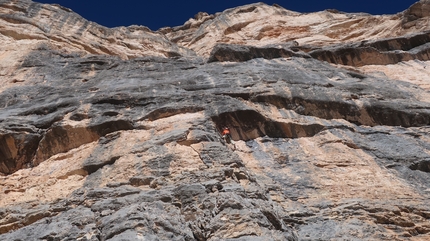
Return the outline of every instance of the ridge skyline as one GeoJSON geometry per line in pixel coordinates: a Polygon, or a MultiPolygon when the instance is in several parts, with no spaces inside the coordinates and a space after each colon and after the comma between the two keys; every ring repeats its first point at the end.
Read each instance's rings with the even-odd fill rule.
{"type": "Polygon", "coordinates": [[[263,2],[269,5],[277,4],[288,10],[305,13],[322,11],[328,9],[336,9],[340,11],[349,13],[362,12],[374,15],[393,14],[404,11],[417,1],[413,0],[407,0],[399,2],[395,2],[384,0],[376,2],[369,0],[364,0],[359,2],[335,0],[336,1],[325,1],[311,0],[304,2],[293,2],[284,0],[276,1],[253,1],[245,0],[227,1],[225,0],[213,2],[199,1],[192,0],[187,2],[167,1],[159,1],[148,3],[132,0],[124,1],[124,4],[119,5],[115,2],[109,1],[94,0],[86,3],[80,1],[62,0],[40,0],[35,2],[50,4],[57,4],[69,8],[86,19],[92,21],[109,28],[134,25],[140,25],[145,26],[155,31],[163,27],[173,27],[182,25],[189,19],[199,12],[205,12],[212,14],[226,10],[226,9],[258,2],[263,2]]]}

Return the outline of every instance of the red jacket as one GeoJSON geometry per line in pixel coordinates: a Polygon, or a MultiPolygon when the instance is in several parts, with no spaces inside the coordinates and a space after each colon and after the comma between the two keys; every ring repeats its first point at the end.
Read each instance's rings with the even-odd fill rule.
{"type": "Polygon", "coordinates": [[[224,129],[222,133],[222,135],[230,135],[230,130],[228,129],[224,129]]]}

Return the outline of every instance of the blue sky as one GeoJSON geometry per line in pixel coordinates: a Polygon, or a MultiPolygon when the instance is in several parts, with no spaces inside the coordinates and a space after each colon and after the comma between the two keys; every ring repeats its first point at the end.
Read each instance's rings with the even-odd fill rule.
{"type": "MultiPolygon", "coordinates": [[[[56,3],[69,8],[83,17],[89,20],[100,24],[107,27],[128,26],[133,24],[146,26],[153,30],[166,26],[172,27],[181,25],[190,18],[200,11],[211,13],[220,12],[226,9],[259,1],[233,0],[145,0],[84,0],[36,0],[36,2],[47,3],[56,3]]],[[[364,12],[374,14],[392,14],[400,12],[406,9],[419,0],[312,0],[279,0],[277,1],[262,1],[268,4],[276,3],[287,9],[300,12],[312,12],[327,9],[335,9],[346,12],[364,12]]]]}

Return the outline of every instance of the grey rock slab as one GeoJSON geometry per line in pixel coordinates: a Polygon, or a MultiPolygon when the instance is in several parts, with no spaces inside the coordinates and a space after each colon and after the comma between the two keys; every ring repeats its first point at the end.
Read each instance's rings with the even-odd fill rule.
{"type": "Polygon", "coordinates": [[[95,224],[96,218],[93,212],[89,208],[78,207],[78,208],[64,212],[57,216],[42,219],[28,226],[22,228],[17,231],[12,231],[5,234],[0,234],[0,240],[39,240],[48,239],[54,240],[77,239],[85,237],[88,240],[98,240],[100,233],[95,224]]]}
{"type": "Polygon", "coordinates": [[[102,237],[106,240],[121,236],[126,235],[121,233],[127,232],[130,233],[129,229],[133,232],[143,236],[152,235],[162,240],[193,240],[193,236],[191,230],[187,227],[185,222],[181,217],[179,211],[176,207],[159,202],[134,204],[120,209],[111,215],[104,217],[100,220],[100,228],[102,233],[102,237]]]}

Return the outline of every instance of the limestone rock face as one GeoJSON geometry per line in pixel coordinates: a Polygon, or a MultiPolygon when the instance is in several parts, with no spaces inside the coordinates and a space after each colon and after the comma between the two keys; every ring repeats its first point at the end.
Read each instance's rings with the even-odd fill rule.
{"type": "Polygon", "coordinates": [[[151,31],[141,25],[109,29],[87,21],[70,10],[57,5],[45,5],[26,0],[0,1],[0,37],[4,44],[0,48],[0,240],[336,240],[430,240],[430,152],[429,1],[419,1],[400,14],[379,16],[343,13],[334,10],[304,14],[260,3],[243,6],[212,15],[200,12],[182,26],[151,31]],[[232,142],[228,143],[219,135],[224,125],[230,128],[232,142]]]}
{"type": "Polygon", "coordinates": [[[190,19],[185,25],[161,31],[171,40],[179,45],[192,49],[201,55],[208,56],[215,45],[219,43],[248,45],[261,47],[265,45],[286,43],[294,41],[308,51],[314,48],[330,45],[350,43],[359,43],[363,41],[372,41],[402,37],[406,35],[424,32],[429,30],[428,1],[420,1],[404,12],[393,15],[387,15],[375,16],[363,13],[346,13],[335,10],[328,10],[312,13],[300,13],[287,10],[279,6],[270,6],[263,3],[253,4],[227,10],[221,13],[197,19],[190,19]]]}
{"type": "Polygon", "coordinates": [[[418,2],[417,2],[404,12],[404,22],[407,28],[408,26],[415,25],[421,22],[421,24],[425,23],[428,18],[429,16],[430,18],[430,1],[426,0],[422,0],[418,2]]]}
{"type": "Polygon", "coordinates": [[[146,27],[142,26],[136,26],[122,27],[110,29],[89,21],[76,14],[70,9],[57,5],[41,4],[27,0],[21,0],[17,1],[1,1],[0,6],[0,13],[2,52],[6,52],[7,56],[2,53],[2,60],[7,59],[16,54],[24,55],[33,50],[45,46],[51,49],[56,49],[63,53],[71,53],[83,55],[88,54],[100,54],[118,56],[124,59],[130,59],[145,55],[161,56],[168,57],[179,56],[185,54],[192,54],[192,51],[180,47],[166,39],[163,35],[155,33],[146,27]]]}

